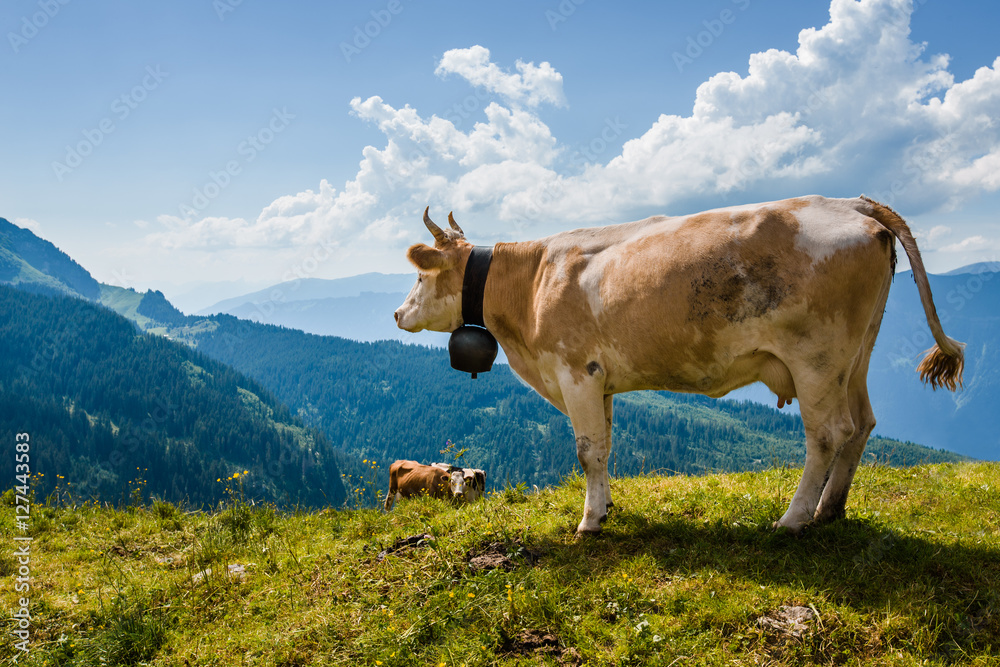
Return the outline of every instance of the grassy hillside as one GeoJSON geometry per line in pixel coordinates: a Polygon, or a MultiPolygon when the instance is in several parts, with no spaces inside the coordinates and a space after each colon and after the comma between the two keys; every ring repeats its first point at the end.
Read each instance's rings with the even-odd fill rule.
{"type": "Polygon", "coordinates": [[[141,329],[145,330],[154,325],[150,318],[141,315],[138,311],[139,306],[144,297],[144,293],[138,293],[133,289],[101,284],[100,289],[100,303],[121,315],[135,322],[141,329]]]}
{"type": "Polygon", "coordinates": [[[19,227],[0,217],[0,283],[18,284],[28,290],[74,295],[95,301],[100,295],[99,284],[85,269],[51,243],[38,237],[29,230],[19,227]]]}
{"type": "MultiPolygon", "coordinates": [[[[431,499],[402,502],[393,513],[364,510],[284,514],[234,501],[222,512],[187,514],[166,503],[125,509],[37,506],[31,512],[32,639],[29,665],[470,665],[692,665],[696,664],[847,665],[997,665],[1000,655],[1000,464],[962,463],[896,469],[870,465],[859,470],[845,520],[810,530],[799,540],[769,529],[790,499],[801,471],[790,469],[712,476],[643,477],[611,480],[616,505],[600,537],[576,539],[573,534],[584,496],[583,479],[571,475],[560,485],[529,496],[511,487],[478,504],[456,508],[431,499]]],[[[0,575],[13,580],[16,564],[7,549],[0,556],[0,575]]],[[[13,510],[5,506],[0,521],[4,534],[14,533],[13,510]]],[[[3,586],[4,609],[15,609],[13,586],[3,586]]],[[[0,659],[11,658],[14,645],[4,642],[0,659]]],[[[377,485],[385,483],[382,471],[371,470],[377,485]]]]}

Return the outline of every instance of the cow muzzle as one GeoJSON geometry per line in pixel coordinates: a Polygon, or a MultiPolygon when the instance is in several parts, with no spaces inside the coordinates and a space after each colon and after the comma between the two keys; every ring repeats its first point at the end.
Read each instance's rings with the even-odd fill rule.
{"type": "Polygon", "coordinates": [[[408,310],[405,304],[394,312],[394,319],[398,328],[412,333],[416,333],[422,329],[414,324],[414,318],[412,315],[412,309],[408,310]]]}

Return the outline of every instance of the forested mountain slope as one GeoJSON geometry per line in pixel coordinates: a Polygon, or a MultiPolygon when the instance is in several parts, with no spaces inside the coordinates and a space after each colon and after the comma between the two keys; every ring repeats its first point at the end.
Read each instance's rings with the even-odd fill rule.
{"type": "Polygon", "coordinates": [[[0,420],[0,433],[11,443],[15,432],[30,433],[32,472],[44,473],[34,488],[45,496],[57,488],[78,498],[117,499],[139,486],[144,493],[200,505],[221,499],[225,485],[220,480],[240,471],[248,497],[282,503],[337,504],[345,497],[331,444],[321,433],[303,426],[261,384],[179,343],[138,331],[132,322],[104,308],[76,298],[44,296],[0,285],[0,420]]]}

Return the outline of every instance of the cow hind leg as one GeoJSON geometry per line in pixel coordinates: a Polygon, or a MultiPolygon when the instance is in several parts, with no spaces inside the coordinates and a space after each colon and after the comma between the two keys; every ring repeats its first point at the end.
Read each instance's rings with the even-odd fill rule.
{"type": "Polygon", "coordinates": [[[843,517],[846,513],[846,501],[855,474],[869,437],[876,423],[868,393],[867,380],[870,359],[880,327],[891,282],[891,272],[887,272],[881,292],[873,310],[872,320],[866,333],[859,357],[848,382],[848,400],[855,431],[842,448],[830,471],[829,477],[814,517],[814,522],[823,523],[843,517]]]}
{"type": "Polygon", "coordinates": [[[850,487],[868,439],[876,423],[870,402],[866,384],[866,366],[852,378],[849,390],[850,409],[855,428],[854,434],[847,440],[834,463],[814,517],[814,522],[823,523],[843,517],[846,513],[846,503],[850,487]]]}
{"type": "Polygon", "coordinates": [[[607,468],[610,449],[609,430],[606,419],[606,406],[610,405],[610,397],[604,397],[602,386],[596,382],[586,380],[576,381],[569,379],[562,385],[562,393],[575,435],[578,459],[585,474],[587,488],[583,516],[577,528],[577,534],[601,532],[601,523],[605,520],[610,499],[607,468]]]}
{"type": "Polygon", "coordinates": [[[806,433],[806,461],[802,477],[788,509],[775,525],[775,528],[785,528],[798,535],[813,518],[825,487],[833,464],[844,444],[854,436],[855,428],[850,409],[846,387],[840,387],[835,379],[833,382],[823,381],[808,384],[821,388],[822,394],[819,399],[813,399],[803,390],[799,396],[801,411],[806,433]]]}
{"type": "MultiPolygon", "coordinates": [[[[613,403],[613,395],[608,394],[604,398],[604,408],[606,428],[606,439],[608,454],[609,456],[612,444],[613,403]]],[[[603,466],[605,497],[605,505],[607,509],[614,505],[610,492],[610,483],[608,473],[608,465],[603,466]]]]}

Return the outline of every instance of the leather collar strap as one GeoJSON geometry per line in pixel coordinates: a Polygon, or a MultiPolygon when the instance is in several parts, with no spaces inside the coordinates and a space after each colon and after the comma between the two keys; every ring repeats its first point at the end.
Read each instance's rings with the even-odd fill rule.
{"type": "Polygon", "coordinates": [[[464,324],[485,327],[483,311],[484,292],[494,248],[485,246],[474,246],[468,259],[465,270],[462,293],[462,317],[464,324]]]}

